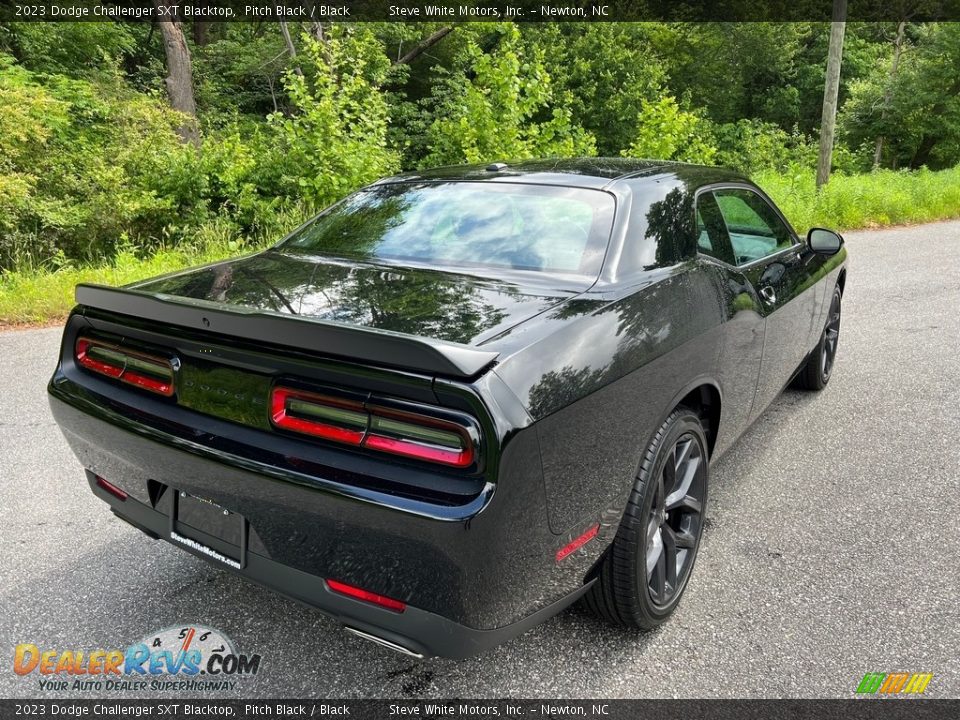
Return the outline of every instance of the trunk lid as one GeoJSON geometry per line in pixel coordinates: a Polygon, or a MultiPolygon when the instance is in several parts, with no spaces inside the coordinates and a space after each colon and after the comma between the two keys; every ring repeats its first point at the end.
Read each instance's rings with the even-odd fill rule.
{"type": "Polygon", "coordinates": [[[230,307],[293,316],[474,346],[478,345],[576,295],[578,291],[558,289],[520,277],[506,279],[476,275],[465,272],[363,262],[267,250],[257,255],[164,276],[129,286],[142,293],[215,303],[227,311],[230,307]]]}

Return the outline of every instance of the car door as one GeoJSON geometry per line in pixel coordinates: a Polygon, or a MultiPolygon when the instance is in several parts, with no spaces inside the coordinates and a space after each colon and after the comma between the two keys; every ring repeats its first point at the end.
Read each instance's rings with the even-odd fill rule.
{"type": "Polygon", "coordinates": [[[765,319],[762,357],[751,414],[753,418],[760,414],[780,392],[811,349],[808,345],[816,307],[815,286],[806,267],[800,241],[781,215],[763,195],[748,186],[717,187],[712,192],[726,229],[735,265],[753,288],[758,306],[765,319]]]}
{"type": "Polygon", "coordinates": [[[761,365],[764,340],[766,310],[746,274],[736,267],[736,262],[725,223],[713,194],[707,190],[697,195],[696,206],[697,244],[699,257],[711,265],[726,306],[725,311],[726,318],[722,328],[721,349],[718,361],[717,377],[723,392],[723,420],[715,449],[721,453],[746,429],[752,418],[752,411],[761,365]]]}

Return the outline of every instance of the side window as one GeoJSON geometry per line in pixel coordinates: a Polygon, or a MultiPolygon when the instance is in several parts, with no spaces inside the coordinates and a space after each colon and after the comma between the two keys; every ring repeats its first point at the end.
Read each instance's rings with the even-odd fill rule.
{"type": "Polygon", "coordinates": [[[777,214],[763,198],[751,191],[744,189],[720,189],[713,192],[728,234],[737,266],[745,264],[765,257],[792,246],[794,239],[790,231],[777,214]]]}
{"type": "Polygon", "coordinates": [[[699,207],[696,212],[696,218],[698,237],[698,248],[708,254],[713,254],[714,250],[713,245],[713,241],[710,237],[708,232],[699,207]]]}
{"type": "Polygon", "coordinates": [[[697,200],[696,215],[697,246],[699,252],[730,264],[736,264],[725,223],[716,200],[711,193],[707,192],[699,196],[697,200]]]}

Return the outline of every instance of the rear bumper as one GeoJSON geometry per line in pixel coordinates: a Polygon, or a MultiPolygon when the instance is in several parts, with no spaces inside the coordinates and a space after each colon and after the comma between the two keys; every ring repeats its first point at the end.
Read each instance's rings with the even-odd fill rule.
{"type": "Polygon", "coordinates": [[[94,473],[87,472],[92,492],[109,505],[116,515],[152,537],[165,540],[213,564],[319,610],[361,635],[399,651],[416,656],[466,657],[483,651],[514,637],[560,611],[587,591],[588,585],[516,623],[492,630],[478,630],[462,625],[440,615],[408,605],[401,614],[340,595],[330,590],[323,578],[274,561],[252,552],[246,552],[242,569],[238,570],[219,562],[200,551],[171,539],[169,517],[130,497],[120,500],[96,485],[94,473]]]}
{"type": "MultiPolygon", "coordinates": [[[[587,590],[586,578],[602,544],[598,542],[558,565],[553,555],[565,539],[549,532],[541,481],[527,476],[529,464],[520,458],[538,456],[519,433],[500,473],[503,488],[432,516],[335,489],[332,483],[312,483],[303,477],[270,475],[254,462],[219,451],[206,453],[177,436],[166,437],[136,416],[118,417],[114,409],[102,407],[58,372],[50,385],[50,407],[69,444],[87,471],[92,491],[124,520],[203,559],[316,608],[347,626],[413,654],[463,658],[504,642],[563,609],[587,590]],[[170,498],[179,490],[204,497],[248,519],[250,532],[238,570],[171,536],[170,498]],[[408,603],[401,613],[332,592],[324,579],[336,579],[408,603]],[[124,490],[129,496],[123,501],[95,484],[95,473],[124,490]]],[[[200,534],[190,538],[216,550],[216,541],[200,534]]]]}

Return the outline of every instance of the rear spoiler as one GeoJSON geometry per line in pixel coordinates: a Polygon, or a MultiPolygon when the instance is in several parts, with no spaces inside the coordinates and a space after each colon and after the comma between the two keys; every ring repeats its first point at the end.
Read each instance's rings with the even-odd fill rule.
{"type": "Polygon", "coordinates": [[[304,316],[288,315],[189,298],[88,284],[78,284],[75,295],[78,305],[146,320],[264,343],[269,343],[341,358],[425,373],[469,379],[481,373],[497,359],[498,353],[459,344],[388,331],[351,326],[304,316]]]}

